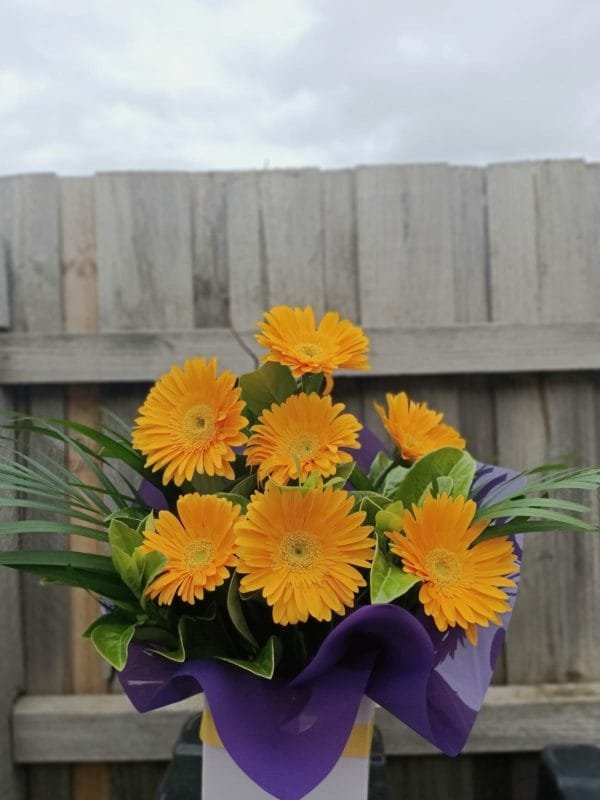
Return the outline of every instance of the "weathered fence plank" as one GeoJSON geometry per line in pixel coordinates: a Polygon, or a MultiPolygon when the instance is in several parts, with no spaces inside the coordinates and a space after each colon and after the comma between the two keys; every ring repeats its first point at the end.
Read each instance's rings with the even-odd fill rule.
{"type": "MultiPolygon", "coordinates": [[[[12,328],[16,331],[59,333],[62,328],[61,282],[59,252],[59,218],[58,179],[51,175],[38,175],[3,179],[0,199],[1,215],[1,234],[10,271],[12,328]]],[[[68,688],[69,672],[68,604],[61,590],[41,588],[37,579],[23,575],[21,597],[24,631],[25,689],[31,693],[63,692],[68,688]]],[[[69,791],[69,770],[64,768],[58,769],[40,767],[31,769],[28,780],[28,800],[41,800],[50,796],[57,800],[67,800],[69,791]]],[[[23,394],[17,409],[34,415],[64,417],[63,390],[50,386],[23,394]]],[[[46,463],[63,462],[64,449],[38,436],[19,437],[19,448],[25,448],[29,456],[46,463]]],[[[62,548],[65,544],[56,536],[27,536],[22,547],[62,548]]]]}
{"type": "MultiPolygon", "coordinates": [[[[5,800],[25,800],[25,784],[23,771],[16,768],[13,763],[12,740],[12,706],[25,684],[24,668],[22,619],[20,593],[20,574],[9,570],[0,581],[0,640],[4,643],[2,657],[0,661],[0,726],[0,799],[5,800]]],[[[19,548],[19,544],[16,536],[1,536],[0,541],[0,550],[11,550],[19,548]]],[[[13,410],[12,397],[0,387],[0,413],[13,410]]],[[[11,457],[14,441],[0,441],[0,454],[4,457],[11,457]]],[[[14,520],[16,515],[14,510],[5,507],[0,509],[0,520],[14,520]]]]}
{"type": "MultiPolygon", "coordinates": [[[[93,178],[64,178],[60,184],[61,224],[61,260],[63,283],[63,319],[65,332],[94,331],[98,326],[98,313],[95,250],[95,231],[93,178]]],[[[70,622],[71,690],[78,693],[105,693],[108,689],[108,669],[88,641],[82,638],[81,634],[99,614],[98,602],[92,595],[80,589],[72,589],[70,593],[70,622]]],[[[109,767],[100,764],[74,764],[71,771],[72,800],[110,800],[109,767]]],[[[84,386],[75,383],[68,387],[65,398],[67,419],[97,428],[101,420],[97,387],[92,385],[84,386]]],[[[94,473],[73,450],[67,450],[67,468],[82,481],[91,485],[98,483],[94,473]]],[[[104,550],[102,544],[93,540],[71,537],[71,546],[79,551],[101,554],[104,550]]]]}

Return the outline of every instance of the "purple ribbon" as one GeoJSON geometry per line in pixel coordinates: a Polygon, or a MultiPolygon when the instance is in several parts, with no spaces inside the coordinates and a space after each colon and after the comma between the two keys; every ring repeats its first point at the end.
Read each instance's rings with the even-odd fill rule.
{"type": "MultiPolygon", "coordinates": [[[[300,800],[326,777],[341,755],[355,719],[361,697],[366,694],[448,756],[458,755],[464,745],[484,699],[512,612],[503,616],[504,629],[493,625],[479,629],[478,645],[473,647],[458,627],[441,634],[423,613],[415,615],[395,605],[376,605],[359,608],[342,620],[326,638],[311,663],[293,680],[265,680],[219,660],[195,658],[180,665],[148,652],[138,642],[131,645],[127,665],[119,676],[124,689],[137,710],[143,712],[181,700],[203,690],[222,741],[234,761],[263,789],[281,800],[300,800]]],[[[507,492],[507,483],[516,473],[495,467],[479,465],[472,493],[479,503],[500,500],[507,492]]],[[[380,447],[369,431],[368,446],[361,453],[361,468],[366,469],[380,447]]],[[[520,557],[522,536],[514,537],[520,557]]],[[[512,609],[516,595],[516,589],[509,598],[512,609]]]]}

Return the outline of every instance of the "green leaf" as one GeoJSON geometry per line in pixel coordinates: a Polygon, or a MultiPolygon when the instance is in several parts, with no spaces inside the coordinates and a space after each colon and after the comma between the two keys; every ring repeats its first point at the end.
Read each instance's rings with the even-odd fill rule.
{"type": "Polygon", "coordinates": [[[256,371],[242,375],[239,379],[239,384],[241,388],[241,396],[251,414],[258,418],[264,409],[270,408],[273,403],[279,404],[297,391],[297,384],[288,367],[274,362],[267,362],[256,371]]]}
{"type": "Polygon", "coordinates": [[[382,532],[389,531],[398,531],[402,530],[403,524],[403,512],[404,508],[401,501],[396,501],[377,513],[375,518],[375,522],[377,530],[382,532]]]}
{"type": "Polygon", "coordinates": [[[255,490],[257,486],[257,479],[256,474],[251,474],[242,479],[231,487],[231,493],[249,498],[255,490]]]}
{"type": "Polygon", "coordinates": [[[116,573],[110,557],[74,551],[40,550],[20,550],[18,551],[0,551],[0,564],[7,566],[24,569],[28,566],[73,567],[111,575],[116,577],[116,573]]]}
{"type": "Polygon", "coordinates": [[[409,468],[399,465],[390,470],[386,475],[383,482],[383,486],[379,489],[386,495],[391,496],[404,479],[408,471],[409,468]]]}
{"type": "Polygon", "coordinates": [[[121,615],[117,612],[113,612],[98,620],[92,628],[89,634],[91,640],[99,654],[117,670],[121,671],[126,664],[129,645],[134,635],[136,625],[125,616],[121,615]]]}
{"type": "Polygon", "coordinates": [[[244,614],[239,591],[240,579],[238,573],[234,572],[229,583],[227,595],[227,609],[231,620],[235,628],[245,640],[254,649],[258,649],[258,644],[249,627],[244,614]]]}
{"type": "Polygon", "coordinates": [[[135,602],[135,598],[117,575],[113,575],[106,573],[67,565],[39,564],[25,561],[21,563],[14,563],[5,565],[39,576],[44,584],[49,585],[56,584],[80,588],[93,592],[115,603],[122,603],[132,607],[135,602]]]}
{"type": "Polygon", "coordinates": [[[386,554],[381,544],[381,540],[378,535],[374,560],[371,567],[370,582],[370,591],[371,603],[375,604],[382,603],[388,603],[402,596],[421,579],[413,575],[405,573],[403,569],[392,561],[386,554]]]}
{"type": "MultiPolygon", "coordinates": [[[[565,523],[524,519],[516,518],[507,523],[490,526],[484,530],[476,540],[472,543],[472,547],[484,541],[515,534],[537,532],[556,532],[560,531],[569,532],[573,532],[573,525],[565,523]]],[[[598,532],[600,528],[591,525],[583,530],[590,532],[598,532]]]]}
{"type": "Polygon", "coordinates": [[[108,538],[111,548],[118,548],[129,556],[133,555],[134,550],[143,543],[143,535],[139,531],[132,528],[123,521],[118,519],[113,519],[110,523],[108,530],[108,538]]]}
{"type": "Polygon", "coordinates": [[[111,557],[115,568],[124,583],[132,592],[137,599],[142,595],[142,574],[139,566],[136,562],[133,556],[119,547],[113,545],[111,548],[111,557]]]}
{"type": "Polygon", "coordinates": [[[196,473],[190,482],[193,490],[203,495],[222,493],[227,486],[229,482],[226,478],[216,475],[212,476],[196,473]]]}
{"type": "Polygon", "coordinates": [[[374,490],[372,483],[369,479],[355,463],[352,471],[348,478],[349,481],[355,490],[362,492],[373,492],[374,490]]]}
{"type": "Polygon", "coordinates": [[[39,533],[49,534],[54,533],[68,535],[77,535],[87,538],[103,541],[107,541],[107,537],[106,532],[102,529],[97,529],[86,526],[80,526],[72,523],[44,520],[20,520],[15,522],[0,522],[0,535],[39,533]]]}
{"type": "Polygon", "coordinates": [[[265,645],[258,653],[254,659],[250,660],[236,659],[221,656],[217,657],[221,660],[239,667],[255,675],[269,680],[273,677],[279,653],[280,646],[277,637],[273,635],[269,639],[265,645]]]}
{"type": "Polygon", "coordinates": [[[306,394],[315,393],[320,393],[325,377],[323,372],[317,373],[305,374],[302,381],[303,389],[306,394]]]}
{"type": "Polygon", "coordinates": [[[372,462],[367,476],[372,485],[376,488],[380,488],[378,485],[383,479],[388,471],[393,467],[394,462],[384,451],[380,451],[375,457],[372,462]]]}
{"type": "Polygon", "coordinates": [[[453,496],[460,494],[467,496],[475,469],[475,463],[471,456],[465,451],[450,447],[443,447],[422,457],[411,466],[402,481],[389,497],[393,500],[401,500],[405,507],[410,509],[413,504],[418,504],[428,486],[436,478],[447,476],[451,477],[454,483],[453,496]]]}

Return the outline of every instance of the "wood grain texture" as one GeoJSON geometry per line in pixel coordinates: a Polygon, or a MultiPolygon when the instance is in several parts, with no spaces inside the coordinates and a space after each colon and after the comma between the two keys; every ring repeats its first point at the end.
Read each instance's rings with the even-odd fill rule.
{"type": "MultiPolygon", "coordinates": [[[[178,732],[187,718],[202,709],[202,696],[195,696],[180,703],[140,715],[124,696],[73,695],[69,696],[24,696],[18,700],[13,713],[14,749],[16,763],[159,761],[168,759],[178,732]]],[[[535,752],[558,740],[566,744],[584,742],[600,745],[600,683],[579,684],[524,686],[495,686],[490,688],[485,703],[465,748],[466,754],[528,752],[535,752]]],[[[377,708],[376,723],[383,733],[386,754],[393,756],[434,755],[437,751],[387,712],[377,708]]]]}
{"type": "Polygon", "coordinates": [[[228,184],[227,215],[229,254],[229,276],[231,319],[236,330],[251,330],[269,307],[278,304],[305,305],[310,303],[318,314],[323,312],[324,302],[322,203],[320,177],[318,170],[298,170],[240,174],[228,184]]]}
{"type": "MultiPolygon", "coordinates": [[[[493,320],[508,322],[539,321],[547,324],[598,319],[596,297],[600,272],[597,267],[597,254],[589,252],[594,224],[587,201],[591,179],[581,162],[552,162],[542,164],[497,166],[489,171],[489,206],[493,320]]],[[[530,535],[526,541],[522,586],[508,640],[507,668],[510,681],[529,682],[595,679],[599,674],[599,640],[591,631],[597,631],[597,609],[600,598],[600,543],[596,537],[574,534],[530,535]]],[[[578,464],[592,464],[598,461],[594,384],[586,375],[513,378],[502,383],[496,392],[500,463],[517,467],[562,460],[578,464]]]]}
{"type": "MultiPolygon", "coordinates": [[[[15,331],[59,333],[62,329],[58,179],[51,175],[33,175],[0,180],[0,232],[9,269],[12,327],[15,331]]],[[[32,576],[22,575],[21,592],[24,637],[25,689],[31,693],[67,691],[69,678],[69,633],[68,610],[64,590],[42,588],[32,576]]],[[[44,767],[35,767],[28,774],[28,800],[42,800],[50,795],[57,800],[67,800],[69,789],[69,769],[49,770],[44,767]]],[[[64,417],[63,390],[52,386],[23,393],[17,409],[34,415],[64,417]]],[[[64,449],[41,437],[19,438],[18,448],[47,465],[64,460],[64,449]]],[[[66,543],[56,536],[35,535],[27,537],[21,545],[26,548],[63,548],[66,543]]],[[[31,513],[31,517],[41,518],[41,514],[31,513]]]]}
{"type": "MultiPolygon", "coordinates": [[[[569,373],[600,370],[600,323],[592,321],[571,323],[508,324],[492,323],[365,329],[371,343],[370,370],[366,372],[338,371],[339,376],[353,377],[362,382],[380,376],[461,375],[510,374],[552,371],[569,373]]],[[[121,383],[150,382],[173,365],[193,356],[206,357],[216,356],[223,366],[238,373],[252,369],[254,363],[249,351],[259,356],[262,351],[250,332],[241,332],[242,348],[236,336],[228,329],[214,328],[196,332],[176,330],[153,330],[122,333],[108,332],[97,334],[28,334],[10,333],[0,334],[0,368],[4,385],[64,383],[121,383]]]]}
{"type": "Polygon", "coordinates": [[[185,173],[121,173],[97,175],[95,181],[95,196],[100,326],[104,329],[123,329],[176,327],[183,328],[193,327],[193,307],[190,301],[193,291],[189,176],[185,173]]]}
{"type": "MultiPolygon", "coordinates": [[[[11,731],[12,705],[24,687],[24,665],[22,620],[20,592],[20,575],[16,571],[5,570],[0,577],[0,640],[4,643],[2,657],[0,661],[0,750],[0,800],[25,800],[25,786],[23,770],[18,769],[13,765],[11,731]]],[[[0,541],[0,550],[13,550],[18,548],[19,544],[16,536],[1,536],[0,541]]],[[[0,413],[12,410],[12,399],[8,393],[0,387],[0,413]]],[[[0,458],[11,457],[12,453],[13,441],[2,441],[0,445],[0,458]]],[[[0,521],[14,520],[16,516],[15,510],[5,507],[0,510],[0,521]]]]}
{"type": "MultiPolygon", "coordinates": [[[[60,184],[61,257],[63,297],[63,319],[65,332],[90,332],[98,329],[98,313],[95,248],[95,224],[93,180],[88,178],[64,178],[60,184]]],[[[97,599],[81,589],[71,589],[70,594],[70,625],[71,690],[75,692],[88,693],[92,692],[103,693],[108,690],[109,670],[88,640],[80,635],[98,617],[100,609],[97,599]]],[[[71,769],[71,800],[110,800],[109,770],[106,765],[75,764],[71,769]]],[[[75,383],[68,387],[65,398],[67,419],[98,429],[101,422],[98,389],[92,385],[83,386],[75,383]]],[[[74,450],[66,449],[66,464],[72,474],[85,483],[91,485],[97,484],[97,477],[74,450]]],[[[105,552],[102,543],[80,537],[71,537],[71,547],[79,551],[100,554],[105,552]]]]}

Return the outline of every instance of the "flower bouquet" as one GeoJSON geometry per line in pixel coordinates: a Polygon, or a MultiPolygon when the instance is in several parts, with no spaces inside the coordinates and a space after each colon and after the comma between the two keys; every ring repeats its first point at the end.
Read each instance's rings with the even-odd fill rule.
{"type": "Polygon", "coordinates": [[[74,449],[96,474],[97,485],[87,485],[56,463],[50,467],[23,456],[0,466],[0,485],[13,496],[2,504],[57,513],[64,521],[0,523],[0,533],[43,531],[90,537],[106,543],[106,555],[61,550],[0,552],[0,563],[37,574],[47,583],[83,587],[100,598],[101,614],[84,634],[118,672],[125,691],[138,711],[145,711],[205,692],[203,798],[366,798],[373,703],[381,705],[449,756],[458,754],[464,745],[487,690],[516,596],[523,534],[529,531],[591,529],[584,505],[548,493],[562,490],[599,488],[600,469],[537,468],[525,473],[475,463],[461,436],[434,411],[398,392],[375,407],[390,438],[389,450],[331,395],[336,369],[368,369],[368,341],[361,329],[330,311],[317,325],[311,308],[274,307],[259,324],[258,342],[267,349],[260,369],[237,378],[214,361],[195,358],[173,368],[152,386],[131,433],[119,424],[97,430],[66,420],[16,418],[4,426],[58,439],[74,449]]]}

